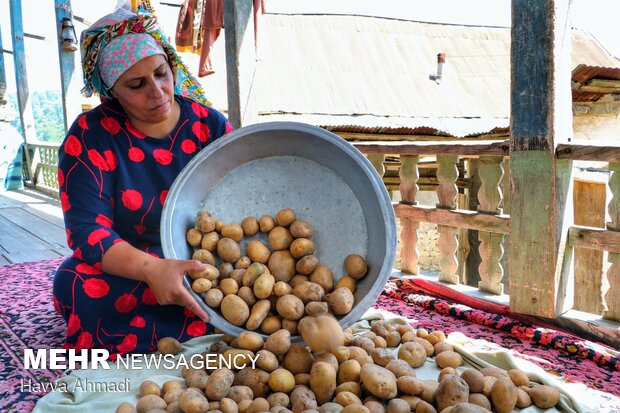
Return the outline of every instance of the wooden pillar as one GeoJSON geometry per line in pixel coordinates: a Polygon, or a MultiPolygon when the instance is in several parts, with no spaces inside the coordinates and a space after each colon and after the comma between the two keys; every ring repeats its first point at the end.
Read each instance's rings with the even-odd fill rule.
{"type": "Polygon", "coordinates": [[[511,56],[511,216],[509,249],[510,255],[510,306],[512,311],[546,317],[555,317],[568,303],[563,300],[570,295],[570,261],[565,256],[567,231],[572,222],[572,161],[555,160],[555,148],[558,143],[567,142],[572,135],[570,60],[571,35],[568,18],[569,0],[552,0],[544,1],[512,0],[511,56]]]}
{"type": "Polygon", "coordinates": [[[2,42],[2,29],[0,25],[0,105],[4,105],[6,102],[6,90],[7,86],[6,73],[4,57],[4,50],[2,42]]]}
{"type": "MultiPolygon", "coordinates": [[[[29,100],[29,94],[26,65],[24,41],[24,34],[22,16],[22,9],[21,0],[9,0],[10,11],[14,68],[15,72],[19,114],[22,127],[22,135],[25,142],[34,141],[36,137],[31,103],[29,100]]],[[[28,151],[26,153],[28,157],[28,151]]]]}
{"type": "Polygon", "coordinates": [[[76,56],[80,56],[79,47],[76,52],[67,51],[63,51],[61,45],[62,45],[61,26],[63,18],[67,18],[72,19],[71,0],[54,0],[55,4],[55,12],[57,31],[57,42],[59,57],[62,96],[63,118],[65,133],[67,132],[69,127],[80,113],[81,109],[79,103],[80,89],[79,91],[80,75],[74,76],[76,56]]]}
{"type": "MultiPolygon", "coordinates": [[[[503,243],[505,235],[483,231],[479,231],[479,238],[480,242],[479,249],[481,260],[479,267],[479,273],[481,280],[478,285],[479,290],[499,295],[503,294],[503,286],[501,282],[504,274],[501,262],[504,252],[503,243]]],[[[492,214],[501,214],[502,210],[499,206],[502,200],[502,194],[500,184],[503,176],[502,157],[484,156],[480,157],[479,173],[481,181],[481,185],[478,194],[479,205],[478,206],[478,212],[492,214]]]]}
{"type": "MultiPolygon", "coordinates": [[[[479,231],[475,230],[468,230],[467,235],[470,248],[466,261],[466,279],[460,282],[477,288],[480,280],[479,271],[479,266],[481,261],[479,253],[479,231]]],[[[467,164],[467,175],[471,182],[471,186],[468,190],[468,204],[466,209],[471,210],[477,210],[479,203],[478,198],[478,194],[481,183],[479,173],[479,160],[476,158],[469,158],[467,164]]]]}
{"type": "Polygon", "coordinates": [[[256,122],[257,118],[256,107],[251,92],[256,63],[256,54],[254,45],[253,14],[253,4],[251,0],[228,0],[224,2],[225,46],[226,54],[227,78],[228,119],[232,126],[236,128],[256,122]]]}
{"type": "MultiPolygon", "coordinates": [[[[402,218],[401,223],[402,228],[401,235],[401,271],[405,273],[414,274],[419,274],[419,269],[418,264],[419,254],[417,249],[419,222],[402,218]]],[[[400,156],[401,165],[399,173],[400,181],[400,185],[399,189],[401,196],[401,204],[417,205],[416,197],[418,190],[419,169],[418,168],[419,156],[405,156],[400,156]]]]}
{"type": "MultiPolygon", "coordinates": [[[[609,287],[604,296],[606,309],[603,317],[620,322],[620,297],[617,295],[620,290],[620,254],[609,252],[607,261],[611,264],[607,271],[607,279],[609,287]]],[[[609,203],[608,208],[610,219],[606,226],[608,230],[620,231],[620,162],[609,163],[609,169],[612,173],[608,184],[612,194],[612,198],[609,203]]]]}
{"type": "MultiPolygon", "coordinates": [[[[437,226],[439,232],[438,247],[440,255],[439,260],[440,273],[439,280],[445,282],[455,284],[459,284],[458,265],[456,254],[458,247],[458,237],[459,229],[455,227],[443,225],[437,226]]],[[[437,172],[437,177],[439,184],[437,190],[438,202],[437,207],[447,209],[456,209],[456,198],[458,191],[456,183],[459,175],[459,171],[457,165],[459,160],[458,156],[452,155],[442,155],[436,157],[439,164],[437,172]]]]}

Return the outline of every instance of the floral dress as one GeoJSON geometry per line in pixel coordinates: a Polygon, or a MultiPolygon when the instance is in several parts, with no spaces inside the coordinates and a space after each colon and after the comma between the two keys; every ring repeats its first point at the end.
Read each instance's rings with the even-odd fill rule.
{"type": "Polygon", "coordinates": [[[59,151],[58,182],[69,247],[75,252],[56,271],[53,288],[55,308],[67,321],[66,349],[104,348],[112,355],[155,350],[158,339],[168,336],[184,341],[207,333],[208,325],[182,306],[158,304],[151,290],[146,283],[104,273],[101,264],[104,253],[114,244],[124,241],[154,256],[162,257],[159,227],[162,209],[168,190],[184,166],[203,148],[232,129],[225,117],[216,110],[177,95],[175,99],[181,107],[180,121],[165,139],[147,137],[133,126],[116,100],[109,101],[78,117],[70,129],[59,151]]]}

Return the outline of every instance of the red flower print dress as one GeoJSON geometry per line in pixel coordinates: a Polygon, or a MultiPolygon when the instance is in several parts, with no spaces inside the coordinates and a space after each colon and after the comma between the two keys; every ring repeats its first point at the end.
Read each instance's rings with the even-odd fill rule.
{"type": "Polygon", "coordinates": [[[104,273],[100,265],[104,254],[115,243],[126,242],[155,256],[162,256],[159,228],[162,209],[169,188],[184,166],[203,148],[232,129],[224,116],[215,110],[176,95],[181,111],[180,121],[166,139],[147,137],[133,126],[116,100],[111,100],[80,116],[70,129],[60,149],[58,175],[61,203],[64,215],[68,244],[75,252],[56,271],[53,289],[55,307],[67,322],[66,349],[106,348],[112,355],[155,350],[158,339],[169,335],[183,341],[205,334],[208,326],[185,308],[177,305],[160,306],[146,283],[104,273]]]}

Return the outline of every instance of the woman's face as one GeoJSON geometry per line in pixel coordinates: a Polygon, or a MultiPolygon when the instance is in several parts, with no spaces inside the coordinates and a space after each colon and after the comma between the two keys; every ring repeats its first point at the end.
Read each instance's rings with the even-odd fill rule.
{"type": "Polygon", "coordinates": [[[136,126],[142,123],[153,124],[164,122],[171,116],[174,105],[174,84],[173,75],[170,67],[163,55],[152,55],[137,62],[118,78],[112,89],[113,96],[115,96],[132,122],[136,126]]]}

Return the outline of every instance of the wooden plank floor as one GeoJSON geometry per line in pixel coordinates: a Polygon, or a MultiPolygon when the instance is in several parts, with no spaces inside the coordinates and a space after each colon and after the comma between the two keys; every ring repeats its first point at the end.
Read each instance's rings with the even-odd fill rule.
{"type": "Polygon", "coordinates": [[[66,238],[60,203],[55,199],[34,191],[24,190],[0,192],[0,265],[13,263],[33,261],[59,257],[68,255],[72,252],[66,244],[66,238]]]}

